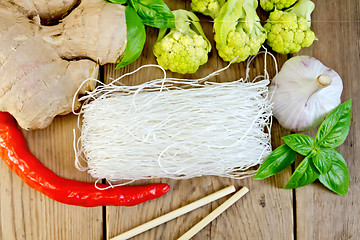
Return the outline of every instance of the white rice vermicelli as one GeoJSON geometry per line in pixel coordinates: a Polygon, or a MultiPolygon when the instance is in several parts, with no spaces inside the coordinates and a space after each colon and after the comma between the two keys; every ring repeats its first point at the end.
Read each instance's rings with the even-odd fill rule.
{"type": "MultiPolygon", "coordinates": [[[[75,149],[77,166],[81,168],[79,159],[82,155],[87,164],[86,169],[94,178],[101,179],[105,178],[110,182],[121,180],[131,181],[152,178],[169,178],[180,179],[191,178],[204,175],[212,175],[235,178],[242,178],[254,174],[256,170],[250,168],[261,163],[271,153],[270,132],[272,116],[271,105],[268,95],[268,87],[269,81],[266,70],[264,76],[256,81],[242,80],[224,83],[203,82],[206,79],[195,80],[166,78],[152,81],[136,86],[127,86],[114,84],[117,80],[107,85],[103,84],[80,100],[85,101],[78,115],[82,117],[81,135],[78,139],[75,149]]],[[[142,67],[155,67],[150,65],[142,67]]]]}

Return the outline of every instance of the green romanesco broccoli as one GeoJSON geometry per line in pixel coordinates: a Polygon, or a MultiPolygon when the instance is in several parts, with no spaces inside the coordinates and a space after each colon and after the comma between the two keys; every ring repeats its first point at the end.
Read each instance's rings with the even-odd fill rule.
{"type": "Polygon", "coordinates": [[[266,11],[271,11],[275,8],[278,10],[280,10],[291,7],[297,0],[260,0],[260,6],[266,11]]]}
{"type": "Polygon", "coordinates": [[[211,45],[204,33],[197,17],[194,13],[184,10],[175,10],[173,12],[175,16],[175,28],[167,29],[161,29],[156,43],[154,44],[153,52],[157,59],[158,64],[165,68],[167,70],[183,74],[191,73],[195,73],[201,65],[205,64],[208,60],[208,54],[211,50],[211,45]]]}
{"type": "Polygon", "coordinates": [[[313,42],[316,38],[314,32],[310,30],[311,22],[311,18],[310,16],[315,7],[314,3],[310,0],[299,0],[294,6],[284,11],[274,10],[276,11],[271,12],[269,18],[264,26],[268,34],[267,43],[274,51],[283,54],[288,54],[295,53],[299,52],[302,47],[309,47],[313,42]]]}
{"type": "Polygon", "coordinates": [[[260,19],[256,12],[258,5],[258,0],[228,0],[222,8],[218,16],[214,22],[214,27],[215,35],[214,37],[219,56],[225,61],[231,61],[236,58],[235,62],[240,62],[246,60],[249,56],[257,54],[266,39],[266,32],[260,23],[260,19]]]}
{"type": "Polygon", "coordinates": [[[192,0],[191,5],[192,10],[195,12],[199,12],[203,14],[211,17],[214,19],[216,18],[220,11],[221,7],[225,4],[226,0],[192,0]]]}

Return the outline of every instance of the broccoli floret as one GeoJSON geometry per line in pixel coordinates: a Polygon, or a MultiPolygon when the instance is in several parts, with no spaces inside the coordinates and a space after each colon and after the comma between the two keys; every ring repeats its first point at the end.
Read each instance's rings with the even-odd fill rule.
{"type": "Polygon", "coordinates": [[[214,27],[215,35],[214,37],[219,55],[224,61],[232,61],[237,57],[236,62],[240,62],[245,60],[252,55],[256,55],[259,51],[261,46],[266,39],[266,32],[260,23],[260,19],[256,12],[258,5],[258,0],[228,0],[222,8],[218,16],[214,22],[214,27]]]}
{"type": "Polygon", "coordinates": [[[264,26],[268,34],[267,43],[274,51],[283,54],[288,54],[295,53],[299,52],[302,47],[308,47],[317,39],[314,33],[310,28],[311,24],[311,18],[310,16],[316,5],[310,0],[299,0],[294,6],[284,11],[276,10],[270,13],[269,18],[264,26]]]}
{"type": "Polygon", "coordinates": [[[211,17],[214,19],[216,18],[220,11],[221,7],[225,4],[226,0],[192,0],[191,5],[192,10],[195,12],[199,12],[203,14],[211,17]]]}
{"type": "Polygon", "coordinates": [[[173,12],[175,16],[175,28],[169,29],[161,29],[156,43],[154,44],[153,52],[157,59],[158,64],[167,70],[183,74],[190,73],[195,73],[201,65],[205,64],[208,60],[208,54],[211,50],[211,45],[204,33],[197,17],[194,13],[184,10],[175,10],[173,12]]]}
{"type": "Polygon", "coordinates": [[[294,4],[297,0],[260,0],[260,6],[266,11],[271,11],[275,8],[279,10],[281,10],[285,8],[288,8],[294,4]]]}

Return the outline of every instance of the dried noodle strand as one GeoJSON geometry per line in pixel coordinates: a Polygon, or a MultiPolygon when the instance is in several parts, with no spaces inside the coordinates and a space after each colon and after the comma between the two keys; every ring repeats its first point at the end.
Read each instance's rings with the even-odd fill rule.
{"type": "MultiPolygon", "coordinates": [[[[273,58],[277,72],[276,58],[266,50],[259,53],[265,55],[264,74],[256,77],[251,82],[249,74],[250,65],[257,55],[248,59],[246,71],[246,77],[232,82],[218,83],[206,81],[229,68],[231,64],[200,79],[187,79],[167,78],[165,69],[157,65],[145,65],[106,84],[98,81],[99,87],[78,99],[83,103],[78,113],[78,124],[81,134],[73,143],[75,152],[75,166],[81,170],[87,170],[95,179],[105,179],[110,183],[122,180],[127,180],[126,184],[140,179],[163,178],[184,179],[207,175],[213,175],[239,179],[254,175],[256,171],[253,167],[261,163],[271,152],[271,141],[272,108],[268,94],[269,76],[266,62],[268,53],[273,58]],[[152,80],[136,86],[125,86],[118,81],[144,68],[158,68],[163,71],[163,78],[152,80]],[[86,168],[79,162],[85,160],[86,168]]],[[[74,95],[73,106],[76,99],[74,95]]]]}

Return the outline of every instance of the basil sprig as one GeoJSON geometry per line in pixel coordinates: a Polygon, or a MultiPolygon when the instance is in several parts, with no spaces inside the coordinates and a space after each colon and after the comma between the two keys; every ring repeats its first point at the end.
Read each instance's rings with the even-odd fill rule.
{"type": "Polygon", "coordinates": [[[133,8],[137,13],[141,19],[144,24],[151,27],[160,28],[175,28],[175,16],[166,4],[161,0],[108,0],[109,2],[117,4],[127,4],[133,8]]]}
{"type": "Polygon", "coordinates": [[[168,7],[162,0],[108,0],[109,2],[117,4],[127,4],[125,12],[126,17],[127,33],[127,43],[125,51],[124,56],[119,58],[120,62],[117,64],[116,69],[121,68],[135,61],[141,54],[145,44],[146,39],[145,24],[151,27],[160,28],[175,28],[175,16],[168,7]]]}
{"type": "Polygon", "coordinates": [[[133,62],[141,55],[146,39],[146,34],[145,27],[140,18],[135,11],[131,6],[127,6],[125,11],[127,27],[127,42],[125,52],[119,64],[117,64],[116,69],[121,68],[133,62]]]}
{"type": "Polygon", "coordinates": [[[254,179],[260,180],[271,176],[281,171],[293,163],[297,153],[306,156],[295,170],[293,174],[284,187],[288,189],[292,189],[304,186],[313,182],[317,179],[326,187],[336,193],[344,196],[348,192],[349,184],[349,175],[346,163],[339,151],[335,149],[344,142],[349,132],[351,120],[351,99],[337,107],[329,114],[320,126],[314,140],[310,136],[299,134],[294,134],[283,137],[285,144],[279,147],[272,152],[260,167],[254,179]]]}
{"type": "Polygon", "coordinates": [[[128,0],[128,3],[135,9],[138,14],[142,19],[144,24],[152,27],[159,28],[175,28],[175,16],[168,7],[162,0],[128,0]]]}

